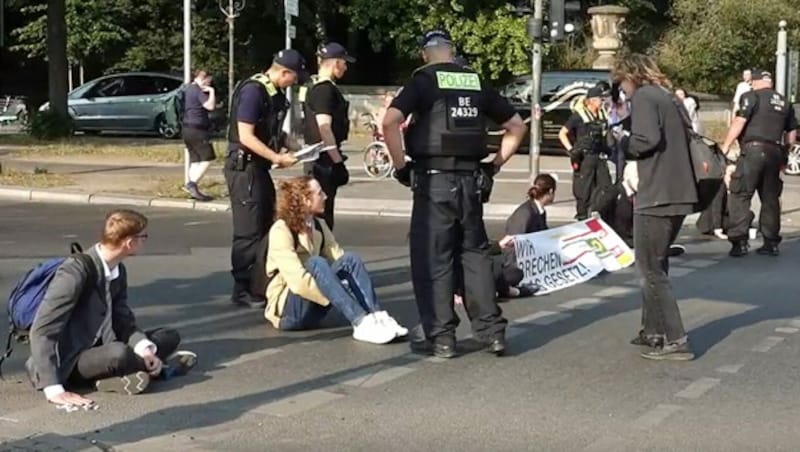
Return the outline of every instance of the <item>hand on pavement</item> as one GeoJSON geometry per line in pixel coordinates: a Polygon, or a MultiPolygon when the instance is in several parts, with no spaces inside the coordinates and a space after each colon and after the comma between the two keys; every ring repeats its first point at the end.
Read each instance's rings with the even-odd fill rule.
{"type": "Polygon", "coordinates": [[[58,405],[70,405],[82,407],[87,407],[92,405],[95,403],[91,400],[71,392],[64,392],[55,396],[49,400],[49,402],[58,405]]]}

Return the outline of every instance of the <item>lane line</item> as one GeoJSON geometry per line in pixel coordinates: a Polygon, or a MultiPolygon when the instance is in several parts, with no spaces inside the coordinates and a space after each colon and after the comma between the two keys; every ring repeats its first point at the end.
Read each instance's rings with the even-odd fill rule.
{"type": "Polygon", "coordinates": [[[636,289],[630,287],[618,286],[613,286],[596,292],[594,295],[601,298],[618,296],[621,295],[627,295],[636,291],[636,289]]]}
{"type": "Polygon", "coordinates": [[[735,364],[733,365],[724,365],[717,368],[716,371],[722,373],[735,374],[737,373],[743,368],[744,364],[735,364]]]}
{"type": "Polygon", "coordinates": [[[604,303],[605,301],[598,298],[581,298],[562,303],[557,306],[568,310],[578,309],[576,310],[585,310],[590,309],[596,306],[596,305],[604,303]]]}
{"type": "Polygon", "coordinates": [[[269,348],[266,349],[241,355],[235,359],[221,363],[219,367],[225,368],[229,368],[233,366],[257,360],[264,357],[279,353],[284,350],[280,348],[269,348]]]}
{"type": "Polygon", "coordinates": [[[789,327],[779,327],[775,329],[775,332],[779,333],[788,334],[793,334],[797,333],[800,329],[799,328],[789,327]]]}
{"type": "Polygon", "coordinates": [[[683,407],[676,405],[664,404],[660,404],[633,421],[632,427],[643,430],[648,430],[657,426],[671,415],[680,411],[683,407]]]}
{"type": "Polygon", "coordinates": [[[691,399],[696,399],[700,397],[708,391],[719,384],[722,380],[715,378],[703,377],[689,384],[687,387],[675,394],[676,397],[691,399]]]}
{"type": "Polygon", "coordinates": [[[784,341],[785,339],[784,337],[772,336],[768,336],[757,345],[751,349],[751,351],[758,352],[767,352],[775,346],[784,341]]]}

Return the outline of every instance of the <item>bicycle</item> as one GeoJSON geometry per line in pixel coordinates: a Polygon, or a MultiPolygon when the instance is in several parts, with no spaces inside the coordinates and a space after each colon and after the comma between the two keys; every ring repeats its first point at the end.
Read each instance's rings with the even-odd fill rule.
{"type": "Polygon", "coordinates": [[[784,171],[787,175],[796,176],[800,175],[800,144],[794,144],[790,149],[788,153],[787,160],[787,165],[784,171]]]}
{"type": "Polygon", "coordinates": [[[383,179],[389,177],[393,171],[393,162],[389,153],[378,125],[373,115],[369,113],[364,113],[360,116],[369,118],[364,125],[369,128],[372,136],[372,142],[367,145],[363,152],[363,164],[365,171],[369,177],[376,179],[383,179]]]}

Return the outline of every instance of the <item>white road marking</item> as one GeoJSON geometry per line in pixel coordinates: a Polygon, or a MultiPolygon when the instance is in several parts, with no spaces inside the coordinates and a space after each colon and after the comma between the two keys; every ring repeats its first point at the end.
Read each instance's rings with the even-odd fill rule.
{"type": "Polygon", "coordinates": [[[639,286],[640,284],[640,278],[638,277],[631,279],[624,282],[623,281],[623,285],[630,286],[639,286]]]}
{"type": "Polygon", "coordinates": [[[194,226],[201,225],[210,224],[213,222],[209,221],[194,221],[185,223],[184,222],[184,226],[194,226]]]}
{"type": "Polygon", "coordinates": [[[528,323],[545,326],[567,318],[571,317],[571,313],[565,312],[543,311],[539,311],[517,319],[512,322],[515,324],[528,324],[528,323]]]}
{"type": "Polygon", "coordinates": [[[636,291],[636,289],[630,287],[618,286],[613,286],[596,292],[594,295],[601,298],[607,297],[611,297],[621,295],[626,295],[632,293],[636,291]]]}
{"type": "Polygon", "coordinates": [[[739,372],[744,365],[745,364],[737,364],[733,365],[727,365],[721,366],[716,369],[717,372],[723,373],[734,374],[739,372]]]}
{"type": "Polygon", "coordinates": [[[317,407],[346,396],[339,394],[323,390],[316,389],[301,393],[282,399],[262,405],[251,410],[251,412],[276,416],[281,417],[291,416],[317,407]]]}
{"type": "Polygon", "coordinates": [[[792,327],[779,327],[775,329],[775,332],[779,333],[788,334],[792,334],[797,333],[800,329],[792,327]]]}
{"type": "Polygon", "coordinates": [[[223,313],[215,313],[207,316],[179,321],[170,324],[170,328],[177,329],[183,328],[194,325],[217,322],[224,319],[239,317],[252,316],[253,312],[252,310],[238,309],[232,310],[234,311],[223,313]]]}
{"type": "Polygon", "coordinates": [[[408,367],[398,366],[387,367],[385,366],[377,366],[367,370],[366,372],[360,372],[357,374],[352,374],[336,380],[340,384],[357,387],[370,388],[376,387],[406,375],[415,371],[416,369],[408,367]]]}
{"type": "Polygon", "coordinates": [[[794,319],[789,322],[789,326],[792,327],[800,328],[800,319],[794,319]]]}
{"type": "Polygon", "coordinates": [[[14,423],[19,423],[19,420],[7,417],[0,417],[0,421],[2,421],[14,423]]]}
{"type": "Polygon", "coordinates": [[[703,377],[691,383],[687,387],[675,394],[676,397],[692,399],[696,399],[700,397],[709,390],[718,385],[721,381],[720,379],[714,378],[703,377]]]}
{"type": "Polygon", "coordinates": [[[669,269],[669,276],[672,277],[682,277],[687,275],[690,274],[696,270],[694,268],[674,267],[671,266],[669,269]]]}
{"type": "Polygon", "coordinates": [[[590,309],[595,306],[604,302],[604,301],[598,298],[581,298],[562,303],[557,306],[568,310],[575,309],[583,310],[590,309]]]}
{"type": "Polygon", "coordinates": [[[633,421],[632,426],[637,429],[646,430],[652,429],[668,418],[671,415],[681,410],[683,407],[676,405],[660,404],[651,410],[645,413],[634,421],[633,421]]]}
{"type": "Polygon", "coordinates": [[[241,355],[235,359],[221,363],[219,366],[223,368],[228,368],[237,365],[257,360],[264,357],[282,352],[283,350],[280,348],[270,348],[258,351],[241,355]]]}
{"type": "Polygon", "coordinates": [[[784,337],[768,336],[757,345],[751,349],[751,351],[758,352],[767,352],[776,345],[784,341],[785,339],[784,337]]]}
{"type": "Polygon", "coordinates": [[[68,239],[78,238],[79,236],[75,234],[66,234],[62,236],[63,238],[68,239]]]}

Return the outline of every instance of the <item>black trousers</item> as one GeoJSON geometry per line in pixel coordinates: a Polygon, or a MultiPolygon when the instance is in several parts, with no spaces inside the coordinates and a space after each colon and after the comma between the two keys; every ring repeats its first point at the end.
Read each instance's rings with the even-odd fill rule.
{"type": "Polygon", "coordinates": [[[684,220],[684,215],[660,217],[635,213],[633,230],[636,267],[641,279],[643,301],[642,306],[642,326],[645,334],[651,336],[666,336],[666,342],[674,342],[686,336],[676,299],[671,290],[668,273],[669,268],[668,257],[669,248],[678,235],[684,220]]]}
{"type": "Polygon", "coordinates": [[[334,230],[334,208],[338,187],[333,174],[332,163],[312,162],[304,164],[304,170],[306,174],[315,178],[319,183],[327,198],[325,202],[325,209],[323,217],[330,230],[334,230]]]}
{"type": "Polygon", "coordinates": [[[712,234],[714,230],[719,229],[726,231],[729,226],[728,195],[726,186],[722,184],[710,205],[704,210],[703,210],[696,223],[696,226],[701,233],[706,234],[712,234]]]}
{"type": "MultiPolygon", "coordinates": [[[[147,371],[143,359],[135,354],[133,348],[122,342],[113,342],[88,349],[80,354],[75,368],[70,378],[71,381],[79,384],[116,376],[122,376],[139,371],[147,371]]],[[[156,355],[163,361],[177,350],[181,338],[176,330],[163,328],[146,331],[147,338],[156,345],[157,349],[156,355]]]]}
{"type": "Polygon", "coordinates": [[[266,163],[248,163],[243,171],[236,170],[235,160],[230,157],[226,161],[224,173],[231,200],[231,206],[233,222],[233,238],[231,254],[232,275],[238,290],[246,290],[257,299],[264,299],[266,287],[266,257],[268,232],[273,222],[276,199],[275,187],[266,163]]]}
{"type": "Polygon", "coordinates": [[[757,190],[761,203],[759,218],[759,227],[765,242],[776,245],[780,243],[782,239],[780,235],[780,197],[782,193],[783,183],[780,178],[781,169],[786,162],[786,155],[778,145],[755,143],[745,143],[731,179],[729,204],[730,212],[730,227],[728,231],[728,238],[734,242],[748,239],[748,229],[755,215],[750,210],[750,205],[753,195],[757,190]]]}
{"type": "MultiPolygon", "coordinates": [[[[492,272],[496,290],[501,296],[507,296],[510,288],[518,286],[524,277],[524,272],[517,267],[515,263],[510,262],[505,254],[499,254],[495,255],[491,255],[492,272]]],[[[456,293],[462,296],[464,295],[464,291],[463,272],[458,262],[456,262],[455,270],[456,286],[456,293]]]]}
{"type": "Polygon", "coordinates": [[[579,169],[573,176],[573,194],[576,200],[576,219],[586,219],[591,210],[595,195],[600,187],[610,187],[612,184],[611,177],[605,159],[601,159],[599,154],[586,154],[580,164],[579,169]]]}
{"type": "Polygon", "coordinates": [[[456,289],[455,271],[461,272],[460,278],[464,283],[464,305],[471,320],[473,331],[477,340],[488,341],[503,336],[507,324],[495,299],[495,288],[488,240],[483,219],[483,206],[480,200],[477,172],[444,172],[432,175],[419,170],[415,174],[413,186],[413,202],[410,232],[410,253],[412,281],[421,322],[427,338],[437,343],[453,345],[455,341],[455,330],[459,321],[454,309],[453,299],[456,289]]]}

